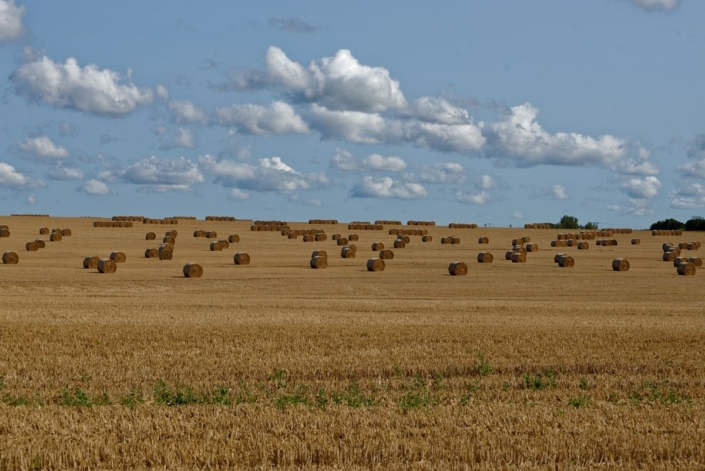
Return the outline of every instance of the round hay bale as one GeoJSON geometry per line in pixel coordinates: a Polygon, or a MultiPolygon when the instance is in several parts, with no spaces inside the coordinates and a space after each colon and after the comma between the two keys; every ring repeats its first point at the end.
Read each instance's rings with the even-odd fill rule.
{"type": "Polygon", "coordinates": [[[400,239],[396,239],[393,244],[394,248],[405,248],[406,245],[404,241],[400,239]]]}
{"type": "Polygon", "coordinates": [[[158,249],[153,248],[149,248],[145,250],[145,258],[157,258],[159,257],[159,253],[158,249]]]}
{"type": "Polygon", "coordinates": [[[456,245],[460,244],[460,239],[457,237],[451,237],[450,240],[450,244],[456,245]]]}
{"type": "Polygon", "coordinates": [[[356,254],[356,249],[353,248],[349,246],[346,246],[342,248],[341,253],[341,257],[344,258],[355,258],[356,254]]]}
{"type": "Polygon", "coordinates": [[[110,259],[114,261],[116,263],[125,263],[126,261],[126,255],[122,252],[112,252],[110,256],[110,259]]]}
{"type": "Polygon", "coordinates": [[[565,256],[560,257],[558,263],[559,267],[573,267],[574,265],[574,259],[567,255],[563,255],[565,256]]]}
{"type": "Polygon", "coordinates": [[[336,239],[342,236],[339,234],[333,234],[331,237],[332,240],[338,240],[336,239]]]}
{"type": "Polygon", "coordinates": [[[316,236],[308,234],[310,235],[304,235],[303,240],[303,242],[313,242],[315,241],[315,237],[316,236]]]}
{"type": "Polygon", "coordinates": [[[2,260],[4,264],[16,264],[19,262],[19,258],[17,254],[14,252],[5,252],[2,257],[2,260]]]}
{"type": "Polygon", "coordinates": [[[641,239],[635,238],[631,240],[631,244],[634,245],[640,245],[640,240],[641,239]]]}
{"type": "Polygon", "coordinates": [[[235,254],[234,259],[234,263],[237,265],[249,265],[250,263],[250,257],[247,253],[241,252],[239,252],[235,254]]]}
{"type": "Polygon", "coordinates": [[[577,248],[580,250],[588,250],[589,248],[589,243],[585,241],[581,241],[580,243],[579,241],[577,248]]]}
{"type": "Polygon", "coordinates": [[[324,250],[317,250],[312,252],[312,258],[319,257],[327,258],[327,252],[324,250]]]}
{"type": "Polygon", "coordinates": [[[516,253],[526,254],[527,252],[526,248],[523,246],[519,245],[513,247],[513,251],[516,253]]]}
{"type": "Polygon", "coordinates": [[[219,242],[211,242],[210,245],[210,250],[213,251],[222,251],[223,247],[221,243],[219,242]]]}
{"type": "Polygon", "coordinates": [[[487,244],[489,243],[489,239],[486,237],[481,237],[478,239],[478,243],[481,244],[487,244]]]}
{"type": "Polygon", "coordinates": [[[596,241],[596,245],[599,246],[603,245],[602,244],[602,239],[597,239],[596,241]]]}
{"type": "Polygon", "coordinates": [[[83,264],[84,269],[96,269],[100,261],[100,257],[96,256],[89,256],[84,259],[83,264]]]}
{"type": "Polygon", "coordinates": [[[384,249],[384,244],[380,242],[374,242],[372,245],[372,250],[374,251],[378,251],[384,249]]]}
{"type": "Polygon", "coordinates": [[[379,254],[379,258],[385,260],[390,260],[394,258],[394,254],[392,250],[388,249],[382,249],[379,254]]]}
{"type": "Polygon", "coordinates": [[[297,239],[298,235],[296,232],[292,231],[290,231],[287,236],[289,240],[290,239],[297,239]]]}
{"type": "Polygon", "coordinates": [[[537,252],[539,249],[537,244],[535,243],[528,243],[527,245],[526,243],[526,248],[527,252],[537,252]]]}
{"type": "Polygon", "coordinates": [[[148,240],[155,240],[156,238],[156,234],[153,232],[148,232],[147,234],[146,232],[145,239],[148,240]]]}
{"type": "Polygon", "coordinates": [[[217,241],[221,244],[223,250],[224,249],[228,249],[229,247],[229,242],[226,240],[219,240],[221,241],[217,241]]]}
{"type": "Polygon", "coordinates": [[[492,263],[493,261],[493,256],[491,253],[487,252],[480,252],[477,257],[477,261],[480,263],[492,263]]]}
{"type": "Polygon", "coordinates": [[[166,246],[161,246],[158,251],[158,256],[160,260],[164,260],[168,261],[173,259],[173,251],[170,247],[166,246]]]}
{"type": "Polygon", "coordinates": [[[571,247],[576,246],[577,246],[577,240],[573,239],[569,239],[568,241],[567,239],[567,246],[571,247]]]}
{"type": "Polygon", "coordinates": [[[516,238],[512,240],[512,246],[520,245],[524,245],[524,243],[523,238],[516,238]]]}
{"type": "Polygon", "coordinates": [[[311,258],[310,264],[311,268],[316,269],[323,269],[327,268],[327,256],[315,256],[311,258]]]}
{"type": "Polygon", "coordinates": [[[385,267],[385,261],[379,258],[372,258],[367,261],[367,267],[368,271],[377,272],[379,272],[384,271],[385,267]]]}
{"type": "Polygon", "coordinates": [[[38,239],[35,240],[39,248],[45,248],[46,245],[44,240],[38,239]]]}
{"type": "Polygon", "coordinates": [[[45,227],[44,228],[40,228],[39,233],[41,235],[45,235],[49,234],[49,228],[45,227]]]}
{"type": "Polygon", "coordinates": [[[5,238],[10,237],[10,231],[6,229],[2,229],[1,231],[0,229],[0,238],[5,238]]]}
{"type": "Polygon", "coordinates": [[[194,237],[198,238],[203,237],[205,237],[205,232],[201,230],[198,230],[194,231],[194,237]]]}
{"type": "MultiPolygon", "coordinates": [[[[551,247],[555,248],[556,247],[558,246],[558,242],[560,242],[558,240],[554,240],[552,241],[551,242],[551,247]]],[[[514,245],[516,245],[515,243],[514,245]]]]}
{"type": "Polygon", "coordinates": [[[228,242],[231,243],[239,243],[240,241],[240,239],[239,235],[233,234],[228,237],[228,242]]]}
{"type": "Polygon", "coordinates": [[[673,262],[674,260],[677,256],[675,252],[674,251],[670,251],[663,254],[663,261],[673,262]]]}
{"type": "Polygon", "coordinates": [[[512,255],[516,252],[512,251],[507,251],[505,254],[505,260],[510,260],[511,262],[512,256],[512,255]]]}
{"type": "Polygon", "coordinates": [[[609,245],[613,246],[617,246],[618,244],[618,240],[614,239],[612,239],[610,244],[609,245]]]}
{"type": "Polygon", "coordinates": [[[523,236],[522,239],[525,243],[527,243],[531,242],[531,237],[527,236],[523,236]]]}
{"type": "Polygon", "coordinates": [[[117,265],[115,261],[111,259],[102,259],[97,263],[97,268],[100,273],[115,273],[117,269],[117,265]]]}
{"type": "Polygon", "coordinates": [[[468,271],[467,265],[463,262],[457,261],[453,261],[449,266],[448,270],[450,275],[455,276],[465,276],[468,271]]]}
{"type": "Polygon", "coordinates": [[[314,240],[317,241],[323,241],[327,240],[327,235],[324,233],[317,233],[316,235],[315,233],[314,240]]]}
{"type": "Polygon", "coordinates": [[[422,235],[422,242],[432,242],[433,239],[432,236],[428,235],[424,235],[423,237],[422,235]]]}
{"type": "Polygon", "coordinates": [[[67,237],[68,237],[72,236],[72,232],[71,229],[63,229],[62,231],[61,229],[62,236],[67,237]]]}
{"type": "Polygon", "coordinates": [[[441,244],[450,244],[450,237],[444,237],[440,239],[441,244]]]}
{"type": "Polygon", "coordinates": [[[176,241],[175,238],[171,237],[164,237],[162,242],[165,243],[174,245],[176,241]]]}
{"type": "Polygon", "coordinates": [[[199,265],[195,263],[189,263],[184,266],[183,271],[184,276],[188,278],[200,278],[203,274],[203,268],[199,265]]]}
{"type": "Polygon", "coordinates": [[[671,251],[674,247],[675,246],[671,243],[666,243],[662,244],[662,249],[664,253],[671,251]]]}
{"type": "Polygon", "coordinates": [[[206,232],[206,238],[217,238],[217,232],[215,231],[210,231],[206,232]]]}
{"type": "Polygon", "coordinates": [[[511,259],[513,264],[514,263],[526,263],[526,254],[521,252],[514,252],[511,259]]]}
{"type": "Polygon", "coordinates": [[[621,258],[616,258],[612,263],[612,267],[614,271],[628,271],[630,268],[630,264],[628,260],[621,258]]]}
{"type": "Polygon", "coordinates": [[[696,274],[696,268],[694,264],[689,262],[685,263],[681,263],[677,268],[677,272],[679,275],[692,276],[696,274]]]}
{"type": "Polygon", "coordinates": [[[351,234],[348,236],[348,240],[351,241],[357,241],[359,240],[359,236],[356,234],[351,234]]]}
{"type": "Polygon", "coordinates": [[[560,258],[564,256],[566,254],[560,253],[556,253],[554,257],[554,262],[557,263],[559,262],[560,258]]]}
{"type": "Polygon", "coordinates": [[[698,257],[690,257],[688,260],[688,262],[693,264],[696,268],[702,268],[703,264],[702,260],[698,257]]]}
{"type": "Polygon", "coordinates": [[[689,261],[688,257],[680,256],[674,259],[673,263],[676,268],[682,263],[688,263],[689,261]]]}
{"type": "Polygon", "coordinates": [[[38,251],[39,249],[39,247],[37,243],[33,241],[26,243],[26,251],[38,251]]]}
{"type": "Polygon", "coordinates": [[[338,246],[343,246],[348,245],[348,239],[343,237],[338,237],[336,240],[336,242],[338,246]]]}
{"type": "Polygon", "coordinates": [[[62,241],[62,234],[59,232],[53,232],[50,236],[50,241],[54,242],[58,241],[62,241]]]}
{"type": "Polygon", "coordinates": [[[409,236],[405,235],[398,235],[397,238],[397,240],[402,240],[405,244],[409,244],[411,240],[409,236]]]}

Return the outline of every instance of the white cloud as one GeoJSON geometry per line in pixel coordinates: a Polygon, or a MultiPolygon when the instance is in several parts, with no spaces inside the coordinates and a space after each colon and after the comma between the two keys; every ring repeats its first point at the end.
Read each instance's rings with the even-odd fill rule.
{"type": "Polygon", "coordinates": [[[689,162],[678,166],[677,169],[684,177],[705,178],[705,159],[701,160],[698,160],[694,162],[689,162]]]}
{"type": "Polygon", "coordinates": [[[167,150],[175,148],[195,148],[195,138],[194,134],[190,129],[184,128],[177,128],[177,134],[172,142],[160,146],[160,149],[167,150]]]}
{"type": "Polygon", "coordinates": [[[523,213],[517,211],[517,212],[514,213],[513,216],[515,219],[523,219],[524,217],[523,213]]]}
{"type": "Polygon", "coordinates": [[[612,211],[621,211],[621,206],[612,204],[614,205],[608,205],[606,208],[607,210],[612,211]]]}
{"type": "Polygon", "coordinates": [[[86,182],[78,187],[77,186],[77,191],[80,191],[90,195],[106,195],[111,193],[110,188],[103,182],[94,179],[86,182]]]}
{"type": "Polygon", "coordinates": [[[81,180],[85,177],[84,171],[79,168],[67,167],[56,167],[46,176],[49,178],[55,180],[65,181],[70,180],[81,180]]]}
{"type": "Polygon", "coordinates": [[[483,175],[477,183],[477,187],[484,190],[488,190],[491,189],[496,188],[497,185],[495,181],[491,176],[487,175],[483,175]]]}
{"type": "Polygon", "coordinates": [[[674,9],[679,6],[679,0],[631,0],[634,6],[649,11],[669,11],[674,9]]]}
{"type": "Polygon", "coordinates": [[[199,165],[203,173],[213,176],[217,182],[229,187],[259,191],[270,191],[286,193],[302,190],[310,190],[327,186],[330,182],[325,175],[316,173],[305,174],[292,168],[277,157],[259,159],[258,165],[254,165],[222,159],[207,154],[199,157],[199,165]]]}
{"type": "Polygon", "coordinates": [[[272,134],[278,135],[295,133],[306,134],[310,132],[308,126],[289,104],[282,101],[275,101],[269,106],[251,104],[233,105],[226,107],[217,107],[214,111],[219,124],[229,126],[237,126],[242,130],[251,134],[263,135],[272,134]]]}
{"type": "Polygon", "coordinates": [[[385,119],[378,114],[373,114],[356,111],[335,111],[319,105],[315,104],[311,108],[311,114],[315,124],[324,139],[342,139],[352,143],[372,144],[390,143],[401,138],[401,130],[399,126],[394,129],[390,129],[385,119]]]}
{"type": "Polygon", "coordinates": [[[661,187],[661,182],[655,177],[650,176],[642,179],[638,178],[632,178],[624,181],[621,186],[622,190],[633,199],[650,199],[656,197],[661,187]]]}
{"type": "Polygon", "coordinates": [[[228,198],[234,201],[245,201],[249,200],[250,196],[249,194],[237,188],[233,188],[228,194],[228,198]]]}
{"type": "Polygon", "coordinates": [[[207,124],[209,120],[208,115],[201,109],[188,100],[173,100],[168,103],[168,108],[171,113],[173,118],[176,123],[207,124]]]}
{"type": "Polygon", "coordinates": [[[402,108],[407,104],[399,86],[399,82],[391,78],[388,70],[382,67],[372,67],[360,64],[348,49],[341,49],[335,55],[310,64],[308,69],[289,59],[281,49],[273,46],[267,50],[265,61],[267,73],[273,82],[285,89],[300,93],[303,100],[323,104],[328,108],[370,112],[379,112],[391,108],[402,108]]]}
{"type": "Polygon", "coordinates": [[[362,198],[386,198],[409,199],[423,199],[427,198],[428,194],[427,190],[419,183],[397,181],[387,177],[379,177],[365,176],[353,189],[351,193],[351,197],[362,198]]]}
{"type": "Polygon", "coordinates": [[[131,83],[123,83],[120,74],[108,69],[99,69],[97,65],[91,64],[81,68],[75,58],[68,58],[64,64],[54,62],[46,56],[40,56],[33,61],[26,63],[10,75],[10,79],[15,83],[18,93],[30,99],[58,108],[69,108],[104,116],[119,117],[133,112],[138,106],[151,104],[155,96],[150,88],[139,88],[131,83]]]}
{"type": "Polygon", "coordinates": [[[630,198],[630,202],[631,206],[627,213],[634,216],[645,216],[654,214],[654,208],[652,203],[648,199],[630,198]]]}
{"type": "Polygon", "coordinates": [[[59,129],[62,136],[67,137],[72,137],[76,135],[77,134],[77,130],[76,126],[71,123],[67,122],[61,122],[59,125],[59,129]]]}
{"type": "Polygon", "coordinates": [[[0,0],[0,41],[7,40],[11,40],[19,38],[23,35],[24,31],[22,23],[23,18],[25,15],[25,9],[22,5],[18,7],[15,3],[15,0],[0,0]]]}
{"type": "Polygon", "coordinates": [[[182,157],[175,159],[160,159],[153,156],[141,160],[121,169],[100,173],[97,178],[109,181],[120,181],[126,183],[140,185],[140,191],[151,192],[180,191],[189,191],[192,184],[204,183],[204,177],[196,164],[189,160],[182,157]]]}
{"type": "Polygon", "coordinates": [[[418,119],[418,120],[432,123],[450,125],[471,124],[472,120],[467,110],[453,105],[443,98],[429,97],[422,97],[412,101],[407,108],[398,111],[399,115],[418,119]]]}
{"type": "Polygon", "coordinates": [[[26,138],[23,143],[17,143],[20,149],[33,155],[40,158],[59,159],[69,157],[69,152],[64,148],[54,143],[51,139],[46,136],[40,136],[33,138],[26,138]]]}
{"type": "Polygon", "coordinates": [[[672,199],[671,204],[671,209],[698,209],[705,208],[705,186],[697,183],[688,185],[671,192],[669,195],[672,199]]]}
{"type": "Polygon", "coordinates": [[[162,85],[158,85],[156,89],[156,93],[158,97],[165,101],[169,99],[169,91],[166,87],[162,85]]]}
{"type": "Polygon", "coordinates": [[[564,186],[559,184],[558,184],[551,186],[551,193],[554,198],[558,200],[563,200],[568,199],[568,195],[564,186]]]}
{"type": "Polygon", "coordinates": [[[431,165],[422,166],[419,170],[418,181],[426,183],[462,183],[466,180],[465,170],[462,165],[451,162],[445,163],[438,163],[431,165]]]}
{"type": "Polygon", "coordinates": [[[0,186],[17,190],[25,190],[37,188],[42,188],[46,186],[44,182],[40,180],[30,179],[21,173],[16,171],[14,167],[4,162],[0,162],[0,186]]]}
{"type": "Polygon", "coordinates": [[[368,171],[377,171],[400,172],[408,167],[402,158],[394,156],[386,157],[377,154],[372,154],[362,159],[354,157],[351,153],[344,149],[336,148],[336,152],[330,161],[331,168],[345,172],[368,171]]]}
{"type": "Polygon", "coordinates": [[[476,191],[469,193],[465,193],[459,190],[456,194],[456,200],[461,203],[468,204],[483,205],[490,202],[494,199],[490,194],[483,190],[484,191],[476,191]]]}
{"type": "Polygon", "coordinates": [[[29,194],[27,198],[27,203],[30,204],[36,204],[37,202],[36,196],[33,194],[29,194]]]}

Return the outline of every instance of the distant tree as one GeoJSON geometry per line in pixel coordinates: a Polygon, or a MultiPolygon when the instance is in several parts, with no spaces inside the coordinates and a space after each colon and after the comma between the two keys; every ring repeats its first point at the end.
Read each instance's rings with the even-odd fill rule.
{"type": "Polygon", "coordinates": [[[672,218],[671,218],[660,221],[658,221],[650,226],[650,230],[681,230],[685,228],[685,224],[682,222],[672,218]]]}
{"type": "Polygon", "coordinates": [[[705,218],[699,216],[695,216],[688,220],[685,224],[685,229],[688,231],[705,231],[705,218]]]}
{"type": "Polygon", "coordinates": [[[583,228],[587,230],[597,230],[598,228],[598,223],[596,222],[588,222],[583,228]]]}
{"type": "Polygon", "coordinates": [[[580,227],[577,218],[569,215],[564,215],[561,219],[556,228],[565,229],[579,229],[580,227]]]}

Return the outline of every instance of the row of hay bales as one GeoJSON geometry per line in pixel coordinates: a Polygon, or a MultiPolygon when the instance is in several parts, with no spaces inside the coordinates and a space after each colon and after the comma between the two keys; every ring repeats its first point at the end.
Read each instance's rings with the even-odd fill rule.
{"type": "Polygon", "coordinates": [[[525,230],[526,229],[550,229],[554,228],[552,224],[544,223],[528,223],[524,225],[525,230]]]}
{"type": "Polygon", "coordinates": [[[530,236],[515,237],[511,242],[512,250],[505,252],[505,260],[509,260],[513,263],[526,263],[527,259],[527,253],[537,252],[539,248],[537,244],[532,242],[530,236]]]}
{"type": "Polygon", "coordinates": [[[445,237],[441,238],[440,243],[444,245],[456,245],[460,244],[460,238],[453,236],[447,236],[449,237],[445,237]]]}
{"type": "Polygon", "coordinates": [[[352,224],[352,223],[348,225],[348,230],[383,230],[384,226],[380,224],[352,224]]]}
{"type": "MultiPolygon", "coordinates": [[[[324,250],[317,250],[312,253],[312,256],[310,262],[310,267],[314,269],[323,269],[327,268],[327,252],[324,250]]],[[[370,258],[366,264],[368,271],[377,272],[385,271],[385,261],[381,258],[370,258]]],[[[347,246],[342,249],[341,254],[341,258],[354,258],[356,253],[354,246],[347,246]]]]}
{"type": "Polygon", "coordinates": [[[84,258],[83,263],[84,269],[97,269],[99,273],[104,273],[111,274],[117,272],[117,263],[126,263],[126,256],[123,252],[115,251],[107,258],[102,258],[98,256],[92,255],[84,258]]]}
{"type": "Polygon", "coordinates": [[[229,243],[239,243],[240,239],[239,235],[235,234],[232,234],[227,237],[229,238],[214,242],[210,243],[210,251],[218,251],[229,248],[229,243]]]}
{"type": "Polygon", "coordinates": [[[289,239],[298,239],[299,236],[302,236],[304,242],[322,241],[327,240],[327,236],[322,229],[282,229],[279,233],[283,236],[285,236],[289,239]]]}
{"type": "Polygon", "coordinates": [[[682,243],[678,244],[666,243],[662,244],[663,256],[663,261],[672,262],[677,271],[678,275],[689,276],[694,276],[698,268],[702,268],[702,260],[698,257],[691,257],[681,256],[681,250],[697,250],[701,247],[699,242],[693,242],[689,243],[682,243]]]}
{"type": "Polygon", "coordinates": [[[447,228],[460,229],[475,229],[479,226],[478,225],[473,223],[450,223],[447,228]]]}
{"type": "Polygon", "coordinates": [[[143,222],[145,218],[142,216],[112,216],[111,220],[117,222],[143,222]]]}
{"type": "Polygon", "coordinates": [[[253,225],[260,226],[288,226],[288,223],[284,221],[270,220],[255,220],[254,222],[253,220],[253,225]]]}
{"type": "Polygon", "coordinates": [[[652,233],[651,231],[652,236],[681,236],[683,231],[679,230],[652,230],[652,233]]]}
{"type": "Polygon", "coordinates": [[[193,216],[173,216],[172,219],[187,220],[197,220],[197,217],[193,216]]]}
{"type": "Polygon", "coordinates": [[[338,224],[338,220],[334,219],[326,220],[328,219],[310,219],[308,223],[311,225],[336,225],[338,224]]]}
{"type": "Polygon", "coordinates": [[[7,238],[11,236],[9,228],[7,225],[0,225],[0,238],[7,238]]]}
{"type": "MultiPolygon", "coordinates": [[[[571,239],[569,240],[557,240],[551,241],[551,247],[575,247],[579,250],[586,250],[590,248],[589,242],[585,241],[579,241],[571,239]]],[[[597,240],[597,245],[602,245],[601,240],[597,240]]],[[[611,240],[610,243],[611,246],[611,240]]]]}
{"type": "Polygon", "coordinates": [[[557,253],[554,257],[554,262],[558,264],[559,267],[566,268],[570,268],[574,267],[574,259],[570,256],[566,254],[561,253],[557,253]]]}
{"type": "MultiPolygon", "coordinates": [[[[157,258],[160,260],[172,260],[178,234],[177,230],[171,230],[166,232],[162,240],[162,244],[157,248],[147,248],[144,254],[145,258],[157,258]]],[[[152,232],[148,232],[145,236],[145,240],[155,240],[157,235],[152,232]]]]}
{"type": "Polygon", "coordinates": [[[144,218],[142,222],[145,224],[153,224],[170,225],[174,225],[179,223],[179,220],[174,218],[154,219],[148,218],[144,218]]]}
{"type": "Polygon", "coordinates": [[[227,222],[232,222],[236,221],[236,218],[231,216],[205,216],[205,221],[227,222]]]}
{"type": "Polygon", "coordinates": [[[128,222],[118,221],[93,221],[93,227],[102,227],[125,228],[129,228],[133,227],[133,222],[127,221],[128,222]]]}
{"type": "Polygon", "coordinates": [[[196,238],[208,238],[213,239],[218,237],[216,231],[212,231],[196,230],[192,235],[196,238]]]}
{"type": "Polygon", "coordinates": [[[12,214],[9,216],[14,217],[50,217],[50,215],[48,214],[12,214]]]}
{"type": "Polygon", "coordinates": [[[424,229],[401,229],[393,228],[388,231],[389,235],[408,235],[423,236],[428,234],[428,230],[424,229]]]}
{"type": "Polygon", "coordinates": [[[28,251],[38,251],[38,250],[46,247],[46,244],[44,240],[40,239],[36,239],[35,241],[31,241],[26,243],[25,247],[27,252],[28,251]]]}
{"type": "Polygon", "coordinates": [[[402,225],[402,222],[398,220],[377,220],[373,223],[376,225],[402,225]]]}
{"type": "Polygon", "coordinates": [[[435,221],[418,221],[411,220],[407,221],[407,226],[434,226],[436,225],[435,221]]]}
{"type": "Polygon", "coordinates": [[[290,226],[286,225],[252,225],[250,230],[254,232],[277,232],[290,229],[290,226]]]}
{"type": "Polygon", "coordinates": [[[622,232],[614,232],[617,230],[608,229],[598,231],[582,231],[578,233],[561,233],[557,234],[556,239],[559,240],[594,240],[601,237],[603,238],[607,237],[611,237],[615,234],[618,234],[622,232]]]}

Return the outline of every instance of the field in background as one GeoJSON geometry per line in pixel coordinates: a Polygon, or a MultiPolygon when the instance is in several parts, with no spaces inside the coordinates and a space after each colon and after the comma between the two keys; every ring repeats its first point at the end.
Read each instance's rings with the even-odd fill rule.
{"type": "Polygon", "coordinates": [[[376,240],[390,248],[395,237],[385,231],[349,231],[346,226],[291,224],[292,228],[324,228],[330,239],[321,243],[290,240],[276,232],[250,232],[249,223],[182,220],[177,226],[135,224],[133,228],[93,228],[91,219],[3,217],[12,237],[0,239],[0,253],[14,249],[20,256],[19,265],[0,265],[0,469],[125,468],[186,469],[222,467],[316,467],[409,469],[470,468],[703,468],[705,455],[705,270],[692,277],[678,276],[672,263],[662,261],[661,243],[700,240],[698,233],[656,238],[645,232],[613,236],[618,246],[550,249],[558,230],[427,228],[434,241],[426,244],[417,236],[376,274],[364,268],[376,240]],[[159,240],[170,228],[179,231],[172,261],[144,259],[144,249],[160,245],[143,237],[147,231],[156,232],[159,240]],[[503,260],[513,238],[527,235],[541,247],[523,265],[503,260]],[[39,238],[39,227],[71,228],[73,235],[36,252],[25,252],[24,243],[39,238]],[[117,249],[128,256],[114,275],[81,268],[88,255],[106,257],[117,249]],[[194,229],[217,230],[219,240],[238,233],[242,241],[221,252],[210,252],[208,239],[192,237],[194,229]],[[331,233],[358,233],[357,258],[343,260],[331,233]],[[328,251],[328,269],[314,270],[308,266],[312,250],[328,251]],[[205,271],[201,279],[184,279],[181,269],[187,262],[198,262],[205,271]],[[449,277],[448,265],[456,259],[469,264],[467,277],[449,277]],[[552,260],[557,250],[574,256],[575,268],[560,268],[552,260]],[[613,272],[610,262],[619,256],[631,261],[630,272],[613,272]],[[251,254],[250,266],[234,266],[233,255],[239,250],[251,254]],[[476,263],[480,250],[494,253],[493,264],[476,263]],[[460,236],[461,245],[440,245],[441,236],[460,236]],[[477,244],[479,236],[489,237],[489,245],[477,244]],[[636,236],[642,245],[628,244],[636,236]]]}

